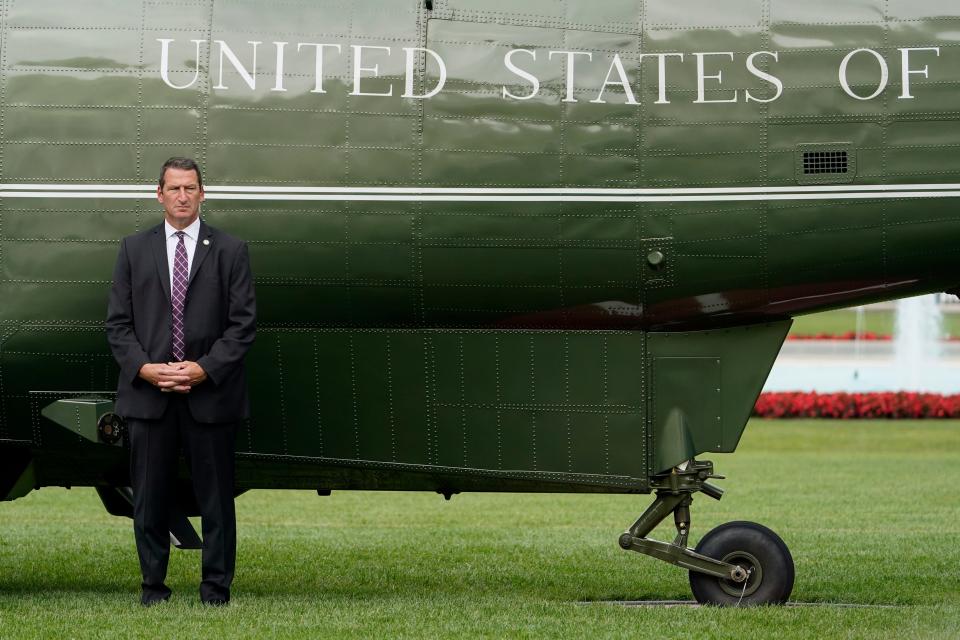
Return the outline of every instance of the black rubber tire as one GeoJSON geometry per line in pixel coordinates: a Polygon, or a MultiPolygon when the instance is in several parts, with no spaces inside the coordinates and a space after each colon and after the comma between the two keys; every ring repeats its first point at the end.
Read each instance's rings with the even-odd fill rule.
{"type": "Polygon", "coordinates": [[[723,606],[749,606],[782,604],[787,601],[792,591],[795,576],[793,559],[786,545],[778,535],[768,528],[753,522],[736,521],[720,525],[703,537],[696,548],[696,552],[711,558],[740,565],[753,570],[746,583],[737,583],[729,579],[721,579],[690,570],[689,578],[694,597],[701,604],[723,606]]]}

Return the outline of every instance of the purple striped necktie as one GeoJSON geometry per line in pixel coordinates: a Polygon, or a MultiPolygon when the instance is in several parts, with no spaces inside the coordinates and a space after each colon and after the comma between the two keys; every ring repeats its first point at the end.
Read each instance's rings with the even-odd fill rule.
{"type": "Polygon", "coordinates": [[[188,259],[184,239],[185,233],[179,230],[175,235],[179,238],[175,251],[173,270],[173,279],[171,285],[172,333],[172,354],[175,361],[179,362],[185,359],[184,324],[183,313],[188,280],[188,259]]]}

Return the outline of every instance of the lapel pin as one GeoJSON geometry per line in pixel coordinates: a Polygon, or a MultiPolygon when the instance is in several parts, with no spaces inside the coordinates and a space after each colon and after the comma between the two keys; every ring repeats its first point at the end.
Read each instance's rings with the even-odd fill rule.
{"type": "Polygon", "coordinates": [[[204,239],[203,242],[204,245],[208,246],[210,243],[209,239],[204,239]]]}

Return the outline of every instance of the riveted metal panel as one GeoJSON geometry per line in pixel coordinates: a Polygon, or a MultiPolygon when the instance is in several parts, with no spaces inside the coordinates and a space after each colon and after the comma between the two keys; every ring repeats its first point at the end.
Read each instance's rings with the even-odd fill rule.
{"type": "Polygon", "coordinates": [[[643,333],[607,332],[400,331],[396,330],[343,331],[267,330],[251,355],[251,368],[259,371],[252,382],[254,413],[244,450],[352,460],[360,467],[378,461],[400,464],[538,474],[543,481],[573,481],[584,475],[593,476],[596,484],[628,482],[640,488],[646,484],[646,415],[644,397],[643,333]],[[270,369],[269,380],[261,374],[270,369]]]}

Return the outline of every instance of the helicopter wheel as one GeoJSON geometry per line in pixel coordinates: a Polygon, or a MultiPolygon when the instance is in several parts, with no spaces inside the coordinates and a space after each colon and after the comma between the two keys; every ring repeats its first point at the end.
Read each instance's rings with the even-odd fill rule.
{"type": "Polygon", "coordinates": [[[695,551],[702,555],[742,567],[748,574],[745,582],[737,582],[728,578],[719,578],[690,570],[689,579],[694,598],[701,604],[724,606],[748,606],[782,604],[789,598],[794,582],[794,563],[788,548],[779,536],[768,528],[756,523],[739,521],[726,523],[715,528],[702,538],[695,551]]]}

